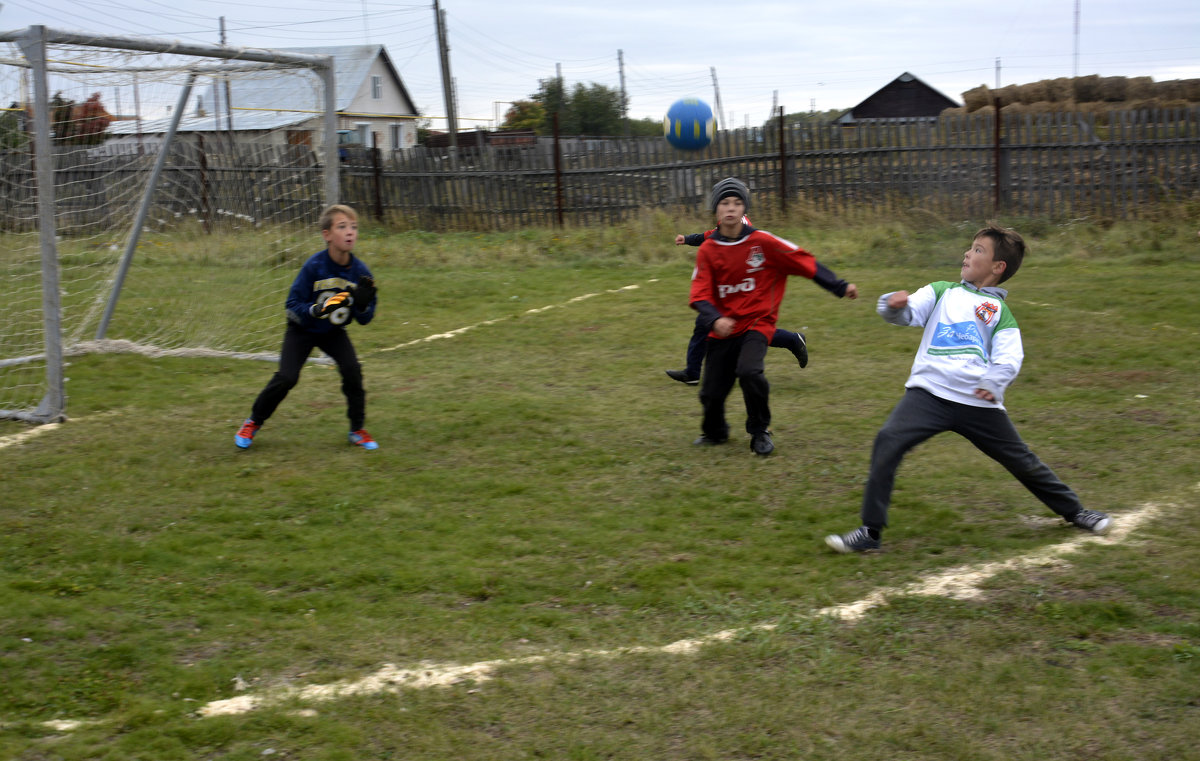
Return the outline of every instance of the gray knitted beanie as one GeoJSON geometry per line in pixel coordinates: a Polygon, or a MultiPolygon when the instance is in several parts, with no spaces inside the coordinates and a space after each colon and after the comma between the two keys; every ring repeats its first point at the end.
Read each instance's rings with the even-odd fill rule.
{"type": "Polygon", "coordinates": [[[724,197],[735,196],[740,198],[748,211],[750,205],[749,190],[745,184],[736,178],[725,178],[714,185],[710,197],[710,207],[714,214],[719,203],[724,197]]]}

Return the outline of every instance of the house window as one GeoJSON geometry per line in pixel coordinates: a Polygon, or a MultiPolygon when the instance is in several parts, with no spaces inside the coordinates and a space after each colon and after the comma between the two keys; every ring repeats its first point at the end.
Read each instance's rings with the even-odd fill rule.
{"type": "Polygon", "coordinates": [[[378,75],[373,75],[371,78],[371,83],[372,99],[379,100],[383,98],[383,92],[382,77],[378,75]]]}
{"type": "Polygon", "coordinates": [[[403,130],[401,124],[391,124],[389,127],[390,138],[389,142],[391,150],[400,150],[402,147],[402,142],[403,130]]]}
{"type": "Polygon", "coordinates": [[[369,123],[355,123],[355,129],[359,136],[359,143],[367,147],[372,147],[370,140],[369,123]]]}

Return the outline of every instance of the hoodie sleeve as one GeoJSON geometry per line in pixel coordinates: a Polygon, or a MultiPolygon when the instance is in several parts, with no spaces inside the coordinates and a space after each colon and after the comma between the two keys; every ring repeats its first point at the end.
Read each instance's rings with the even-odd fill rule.
{"type": "Polygon", "coordinates": [[[911,319],[912,315],[911,310],[908,306],[898,309],[894,309],[888,306],[888,301],[895,292],[889,292],[880,296],[877,302],[876,311],[886,322],[901,326],[908,326],[912,324],[911,319]]]}
{"type": "Polygon", "coordinates": [[[312,284],[314,280],[313,265],[311,260],[304,264],[294,280],[289,292],[286,303],[286,309],[289,321],[302,325],[313,319],[309,310],[314,303],[314,296],[312,292],[312,284]]]}
{"type": "Polygon", "coordinates": [[[790,275],[799,275],[810,279],[819,286],[838,297],[844,297],[848,286],[848,282],[840,278],[830,269],[818,261],[813,254],[791,242],[773,234],[762,231],[754,231],[782,271],[790,275]]]}
{"type": "Polygon", "coordinates": [[[894,325],[923,327],[937,302],[938,295],[931,285],[926,285],[909,295],[907,307],[899,309],[892,309],[887,306],[887,301],[896,291],[889,292],[880,296],[877,302],[876,312],[886,321],[894,325]]]}
{"type": "Polygon", "coordinates": [[[840,278],[827,267],[819,262],[815,262],[816,269],[812,278],[815,283],[826,290],[840,298],[845,296],[848,285],[847,281],[840,278]]]}
{"type": "Polygon", "coordinates": [[[980,380],[977,387],[988,391],[994,396],[997,403],[1002,404],[1007,387],[1016,379],[1023,362],[1023,344],[1019,328],[1014,326],[996,331],[992,339],[991,354],[986,372],[980,380]]]}

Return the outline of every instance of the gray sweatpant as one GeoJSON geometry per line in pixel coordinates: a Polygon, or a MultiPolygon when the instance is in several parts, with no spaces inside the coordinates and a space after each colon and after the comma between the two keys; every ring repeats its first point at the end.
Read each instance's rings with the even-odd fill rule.
{"type": "Polygon", "coordinates": [[[1069,521],[1082,507],[1079,498],[1024,443],[1004,410],[972,406],[941,399],[922,389],[909,388],[875,437],[867,485],[864,491],[861,513],[863,526],[878,529],[885,527],[896,471],[907,452],[938,433],[952,431],[965,437],[981,451],[1001,464],[1036,497],[1057,514],[1069,521]]]}

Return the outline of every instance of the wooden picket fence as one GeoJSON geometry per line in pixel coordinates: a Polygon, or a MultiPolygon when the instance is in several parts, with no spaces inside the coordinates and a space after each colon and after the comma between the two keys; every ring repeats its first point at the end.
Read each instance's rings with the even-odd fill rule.
{"type": "MultiPolygon", "coordinates": [[[[648,210],[702,214],[710,187],[730,175],[748,182],[758,212],[804,208],[844,215],[864,210],[975,220],[993,216],[1133,218],[1157,204],[1200,198],[1200,108],[1062,114],[1004,114],[998,126],[991,115],[955,115],[924,122],[866,123],[851,127],[813,123],[779,128],[722,131],[705,150],[689,153],[673,149],[661,138],[620,139],[536,138],[525,144],[483,144],[481,137],[455,151],[419,147],[391,158],[367,150],[342,163],[341,200],[368,216],[402,228],[432,230],[500,230],[531,226],[612,224],[648,210]]],[[[255,224],[316,218],[323,204],[318,156],[297,146],[271,149],[212,141],[176,146],[167,164],[155,209],[163,219],[199,218],[205,230],[243,220],[255,224]]],[[[109,228],[131,215],[150,156],[97,156],[95,149],[77,148],[57,155],[55,172],[61,229],[69,233],[109,228]]],[[[36,229],[36,181],[28,151],[0,151],[0,232],[36,229]]]]}
{"type": "Polygon", "coordinates": [[[646,209],[700,210],[713,183],[726,176],[738,176],[752,187],[755,207],[797,205],[840,214],[863,209],[904,213],[914,209],[946,218],[977,219],[1000,215],[1055,218],[1098,216],[1129,219],[1149,206],[1200,196],[1200,108],[1116,112],[1103,113],[1003,114],[998,126],[991,114],[950,116],[923,122],[874,122],[849,127],[824,124],[788,126],[781,142],[779,128],[724,131],[702,152],[675,151],[663,139],[541,139],[527,146],[460,145],[457,152],[419,148],[389,161],[367,154],[365,162],[344,167],[342,201],[397,224],[422,229],[507,229],[528,225],[590,225],[615,223],[646,209]]]}

